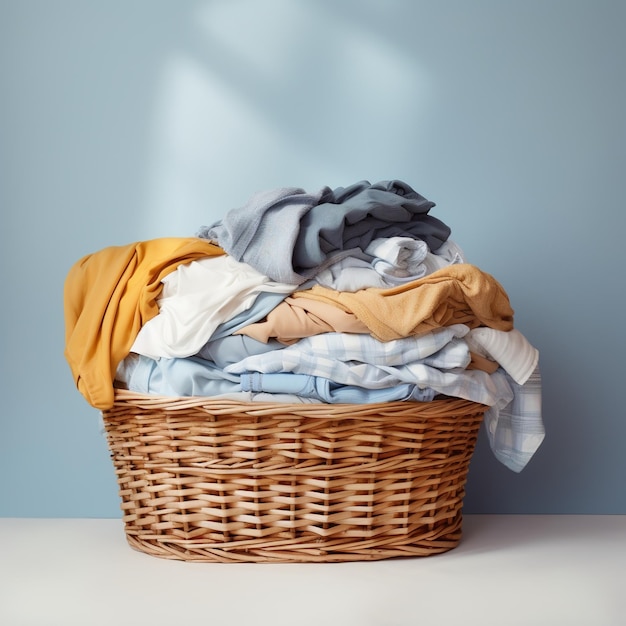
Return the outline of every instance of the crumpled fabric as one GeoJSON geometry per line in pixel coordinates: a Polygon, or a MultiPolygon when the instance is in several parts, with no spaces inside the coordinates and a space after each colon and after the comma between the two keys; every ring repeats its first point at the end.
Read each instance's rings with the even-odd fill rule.
{"type": "Polygon", "coordinates": [[[402,181],[390,180],[372,184],[368,181],[362,181],[348,187],[332,190],[326,186],[313,193],[294,187],[281,188],[254,194],[244,206],[228,211],[224,218],[210,226],[201,226],[198,236],[215,242],[237,260],[246,262],[271,279],[279,282],[301,284],[315,275],[330,264],[348,256],[371,258],[363,252],[372,240],[383,237],[407,236],[424,240],[432,252],[436,251],[450,236],[450,228],[440,220],[428,214],[434,203],[426,199],[402,181]]]}

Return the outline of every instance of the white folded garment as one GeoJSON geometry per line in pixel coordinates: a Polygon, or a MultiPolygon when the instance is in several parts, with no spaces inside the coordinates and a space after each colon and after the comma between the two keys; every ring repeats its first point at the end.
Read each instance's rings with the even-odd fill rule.
{"type": "Polygon", "coordinates": [[[197,354],[210,338],[218,325],[251,308],[260,292],[292,293],[298,285],[274,282],[246,263],[240,262],[228,255],[200,259],[179,267],[163,279],[162,293],[158,301],[159,313],[141,328],[130,351],[156,359],[160,357],[181,358],[197,354]]]}
{"type": "Polygon", "coordinates": [[[478,327],[470,331],[465,338],[471,350],[484,357],[489,358],[499,364],[517,384],[522,385],[526,382],[537,366],[539,358],[539,351],[533,347],[520,331],[516,329],[507,332],[485,327],[478,327]]]}
{"type": "Polygon", "coordinates": [[[448,240],[434,254],[430,251],[425,241],[408,237],[375,238],[366,249],[365,252],[373,256],[372,266],[383,278],[390,285],[396,285],[419,279],[449,265],[464,262],[463,252],[455,242],[448,240]]]}

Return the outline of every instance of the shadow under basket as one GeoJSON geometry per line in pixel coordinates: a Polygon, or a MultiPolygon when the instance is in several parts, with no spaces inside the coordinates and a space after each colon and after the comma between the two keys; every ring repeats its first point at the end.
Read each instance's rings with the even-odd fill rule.
{"type": "Polygon", "coordinates": [[[430,555],[456,548],[461,538],[463,501],[468,468],[486,406],[459,399],[371,404],[311,404],[247,403],[200,398],[166,398],[117,390],[114,407],[102,413],[119,488],[125,533],[131,547],[156,557],[203,562],[329,562],[369,560],[430,555]]]}

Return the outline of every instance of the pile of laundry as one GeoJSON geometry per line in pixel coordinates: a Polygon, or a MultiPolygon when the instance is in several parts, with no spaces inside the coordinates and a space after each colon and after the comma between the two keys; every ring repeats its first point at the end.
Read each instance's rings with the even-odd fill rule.
{"type": "Polygon", "coordinates": [[[467,262],[448,225],[428,213],[435,205],[402,181],[392,180],[372,184],[365,180],[344,188],[325,187],[312,194],[300,188],[281,188],[254,194],[244,206],[228,211],[222,219],[189,237],[157,239],[108,248],[82,258],[69,270],[65,285],[66,356],[78,388],[92,406],[104,410],[113,406],[115,387],[145,394],[172,396],[198,396],[245,401],[340,403],[371,403],[395,401],[428,401],[443,397],[457,397],[487,405],[485,427],[494,456],[514,471],[522,471],[544,438],[538,350],[514,327],[514,314],[506,292],[494,277],[467,262]]]}

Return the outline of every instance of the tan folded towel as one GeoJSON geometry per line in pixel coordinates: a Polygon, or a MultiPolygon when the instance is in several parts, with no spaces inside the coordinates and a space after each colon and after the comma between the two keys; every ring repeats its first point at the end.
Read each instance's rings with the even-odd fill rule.
{"type": "Polygon", "coordinates": [[[415,281],[389,289],[369,288],[354,292],[340,292],[317,285],[308,290],[299,291],[292,294],[293,298],[310,298],[333,304],[345,311],[353,314],[366,325],[372,335],[382,341],[386,341],[422,333],[453,324],[465,324],[471,328],[485,326],[505,331],[513,329],[514,312],[511,307],[507,293],[494,277],[471,264],[455,264],[415,281]]]}

